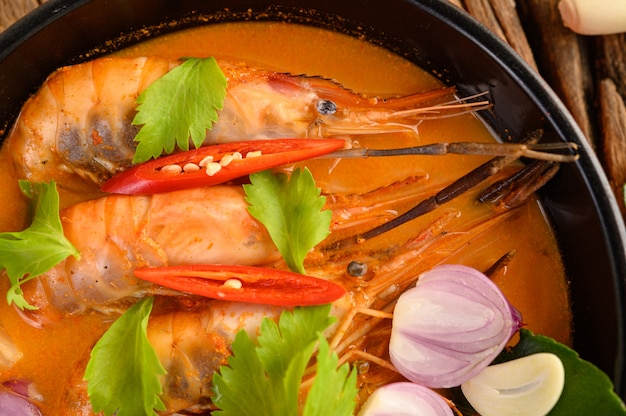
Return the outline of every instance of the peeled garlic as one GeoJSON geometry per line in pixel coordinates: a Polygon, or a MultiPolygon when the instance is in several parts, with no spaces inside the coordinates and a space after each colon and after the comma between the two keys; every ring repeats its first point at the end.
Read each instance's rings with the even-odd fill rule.
{"type": "Polygon", "coordinates": [[[461,385],[463,393],[472,406],[483,416],[544,416],[553,408],[560,398],[564,385],[565,376],[562,362],[556,355],[549,353],[537,353],[514,360],[490,366],[473,378],[461,385]]]}
{"type": "Polygon", "coordinates": [[[626,32],[626,0],[561,0],[558,5],[562,20],[564,25],[577,33],[585,35],[605,35],[626,32]]]}

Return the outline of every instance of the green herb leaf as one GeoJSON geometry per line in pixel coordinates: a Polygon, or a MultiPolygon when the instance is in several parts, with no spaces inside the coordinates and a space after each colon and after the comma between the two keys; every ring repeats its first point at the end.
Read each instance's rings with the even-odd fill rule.
{"type": "MultiPolygon", "coordinates": [[[[298,392],[303,375],[314,349],[318,334],[331,325],[335,320],[329,316],[330,304],[316,308],[299,308],[292,312],[283,312],[278,325],[269,319],[264,320],[261,324],[260,333],[258,340],[260,345],[257,349],[257,353],[270,379],[283,383],[274,390],[282,397],[277,397],[284,405],[286,412],[294,412],[298,405],[298,392]]],[[[275,414],[286,414],[281,412],[275,414]]]]}
{"type": "Polygon", "coordinates": [[[270,319],[264,319],[261,324],[258,340],[260,345],[257,352],[265,367],[271,376],[279,376],[285,373],[292,356],[317,340],[318,333],[323,331],[335,322],[335,318],[329,316],[330,305],[323,305],[318,307],[306,307],[295,308],[293,312],[286,311],[282,313],[278,325],[270,319]]]}
{"type": "Polygon", "coordinates": [[[12,286],[7,293],[7,300],[9,304],[13,303],[21,309],[37,309],[26,301],[20,286],[27,281],[45,273],[69,256],[80,257],[80,253],[64,235],[59,213],[59,197],[54,180],[47,183],[30,183],[26,181],[20,181],[20,187],[25,195],[33,201],[33,209],[34,215],[32,223],[26,230],[19,232],[6,232],[0,233],[0,269],[5,269],[12,286]]]}
{"type": "Polygon", "coordinates": [[[215,373],[213,377],[213,387],[215,394],[213,400],[214,404],[223,410],[212,412],[216,416],[256,416],[286,414],[279,411],[278,407],[285,403],[274,399],[272,381],[268,378],[255,349],[255,345],[245,331],[239,331],[232,344],[233,356],[229,357],[228,366],[222,366],[219,374],[215,373]]]}
{"type": "Polygon", "coordinates": [[[311,172],[306,168],[302,169],[298,168],[292,173],[290,178],[284,173],[274,174],[270,171],[259,172],[250,175],[251,184],[244,186],[247,201],[250,205],[247,210],[266,227],[274,243],[286,261],[292,271],[304,274],[304,259],[307,253],[317,244],[328,236],[332,212],[328,210],[322,210],[326,201],[326,197],[320,196],[321,190],[317,188],[311,172]]]}
{"type": "Polygon", "coordinates": [[[93,348],[84,377],[88,382],[88,394],[95,412],[103,411],[106,416],[114,415],[122,416],[156,415],[155,410],[166,410],[159,396],[163,390],[159,378],[165,372],[147,338],[147,326],[153,303],[153,298],[145,298],[134,305],[113,323],[93,348]]]}
{"type": "Polygon", "coordinates": [[[342,416],[351,415],[355,407],[356,387],[356,374],[352,371],[349,376],[347,364],[337,369],[337,358],[335,354],[329,354],[327,341],[320,334],[335,321],[328,316],[330,305],[311,307],[298,307],[291,312],[287,311],[282,314],[278,324],[266,318],[262,323],[257,346],[252,342],[245,331],[239,331],[232,346],[233,355],[229,360],[228,366],[223,366],[213,378],[214,390],[216,395],[213,401],[221,410],[214,412],[215,416],[275,416],[298,416],[298,400],[303,374],[313,354],[318,340],[320,341],[320,351],[317,356],[318,364],[315,382],[306,400],[307,416],[342,416]]]}
{"type": "Polygon", "coordinates": [[[575,351],[560,343],[548,337],[541,335],[534,335],[531,331],[523,329],[520,332],[520,340],[514,347],[504,350],[495,362],[503,362],[540,352],[549,352],[558,356],[564,365],[565,373],[565,384],[563,392],[558,402],[548,415],[553,416],[578,415],[599,415],[608,416],[626,415],[626,407],[614,391],[612,383],[608,376],[594,365],[580,358],[575,351]]]}
{"type": "Polygon", "coordinates": [[[200,147],[206,137],[206,131],[211,129],[218,116],[217,111],[222,109],[226,91],[226,78],[213,57],[204,59],[192,58],[188,59],[147,87],[137,99],[138,111],[133,121],[134,125],[143,125],[135,139],[138,143],[133,162],[138,163],[159,157],[163,152],[172,153],[177,145],[181,150],[189,150],[189,137],[196,147],[200,147]]]}
{"type": "Polygon", "coordinates": [[[329,415],[336,416],[347,416],[352,415],[355,407],[355,398],[358,392],[356,371],[350,369],[347,362],[338,368],[338,358],[335,352],[330,351],[328,343],[324,337],[320,335],[319,340],[319,351],[317,355],[317,373],[312,387],[309,393],[305,404],[303,416],[329,415]]]}

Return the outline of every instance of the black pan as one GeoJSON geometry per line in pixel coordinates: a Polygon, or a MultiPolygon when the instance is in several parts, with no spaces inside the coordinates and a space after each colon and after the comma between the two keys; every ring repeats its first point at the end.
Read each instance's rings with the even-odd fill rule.
{"type": "Polygon", "coordinates": [[[504,140],[515,139],[539,127],[546,129],[546,136],[553,141],[573,141],[581,146],[582,157],[578,163],[566,165],[541,193],[544,208],[555,229],[571,285],[574,314],[575,347],[582,357],[593,362],[612,377],[617,391],[623,398],[626,394],[624,359],[626,350],[624,342],[624,303],[626,268],[626,233],[618,208],[599,163],[569,113],[543,81],[507,46],[465,13],[443,0],[340,0],[57,0],[51,0],[0,35],[0,132],[9,127],[25,99],[43,82],[47,75],[60,66],[88,59],[155,35],[195,25],[244,20],[284,20],[318,26],[366,38],[436,73],[448,84],[457,85],[462,95],[488,90],[495,106],[485,119],[504,140]]]}

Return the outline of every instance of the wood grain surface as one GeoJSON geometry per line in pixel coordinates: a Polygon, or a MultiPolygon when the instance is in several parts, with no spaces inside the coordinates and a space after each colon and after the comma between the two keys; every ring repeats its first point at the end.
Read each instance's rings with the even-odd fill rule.
{"type": "MultiPolygon", "coordinates": [[[[568,108],[600,159],[626,218],[623,189],[626,178],[626,34],[603,36],[579,36],[562,25],[557,6],[559,0],[524,0],[517,3],[513,0],[448,0],[453,4],[465,10],[512,46],[548,83],[568,108]]],[[[5,29],[22,16],[42,4],[46,0],[0,0],[0,31],[5,29]]]]}

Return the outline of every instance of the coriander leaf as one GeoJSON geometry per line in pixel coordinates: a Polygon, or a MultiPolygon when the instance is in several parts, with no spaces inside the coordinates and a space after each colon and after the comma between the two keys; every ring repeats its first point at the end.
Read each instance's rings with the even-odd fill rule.
{"type": "Polygon", "coordinates": [[[54,180],[47,183],[30,183],[26,181],[20,181],[20,187],[25,195],[32,200],[34,205],[33,209],[34,215],[32,223],[26,230],[18,232],[6,232],[0,233],[0,269],[5,269],[12,286],[7,293],[7,300],[9,304],[13,303],[21,309],[37,309],[26,301],[20,286],[27,281],[45,273],[69,256],[80,257],[80,253],[64,235],[59,213],[59,197],[54,180]]]}
{"type": "Polygon", "coordinates": [[[251,184],[244,186],[247,201],[250,205],[247,210],[266,227],[274,243],[292,271],[304,274],[304,259],[307,253],[317,244],[328,236],[332,212],[328,210],[322,210],[326,200],[325,196],[320,196],[321,190],[317,188],[311,172],[306,168],[302,169],[298,168],[292,173],[289,179],[285,173],[274,174],[269,171],[258,172],[250,175],[251,184]]]}
{"type": "Polygon", "coordinates": [[[503,362],[540,352],[549,352],[559,356],[565,368],[565,385],[561,397],[555,406],[547,415],[552,416],[561,416],[578,414],[583,415],[601,415],[605,416],[626,415],[626,407],[614,391],[612,383],[607,375],[591,363],[580,358],[575,351],[560,343],[548,337],[541,335],[534,335],[531,331],[523,329],[520,332],[520,340],[514,347],[504,350],[495,362],[503,362]]]}
{"type": "Polygon", "coordinates": [[[282,415],[283,413],[280,407],[284,402],[276,400],[273,392],[275,388],[272,382],[267,376],[264,368],[256,352],[256,347],[245,331],[241,330],[237,334],[231,346],[233,354],[228,361],[228,366],[222,366],[219,374],[215,373],[213,377],[213,389],[215,393],[213,401],[221,410],[211,413],[216,416],[261,416],[282,415]]]}
{"type": "Polygon", "coordinates": [[[319,336],[319,351],[317,355],[317,372],[315,380],[306,400],[303,416],[313,416],[317,415],[336,416],[348,416],[353,414],[356,403],[355,399],[358,392],[356,385],[356,373],[353,368],[351,372],[347,362],[338,368],[338,359],[337,354],[329,350],[329,346],[327,341],[323,336],[319,336]]]}
{"type": "Polygon", "coordinates": [[[105,415],[127,416],[156,415],[155,410],[165,410],[165,406],[158,395],[163,391],[159,378],[165,372],[147,338],[147,326],[154,298],[145,298],[134,305],[113,323],[93,348],[86,370],[84,378],[88,383],[88,394],[95,412],[103,411],[105,415]]]}
{"type": "Polygon", "coordinates": [[[138,163],[159,157],[163,152],[172,153],[177,145],[181,150],[189,150],[189,136],[196,147],[200,147],[206,136],[206,131],[211,129],[218,116],[217,111],[222,109],[226,91],[226,78],[213,57],[203,59],[193,58],[187,59],[179,66],[173,69],[147,87],[137,99],[137,113],[132,123],[136,125],[143,125],[134,140],[139,143],[137,147],[133,162],[138,163]]]}
{"type": "MultiPolygon", "coordinates": [[[[266,318],[262,322],[257,347],[250,339],[245,331],[239,331],[232,346],[233,355],[229,360],[228,366],[223,366],[213,378],[214,391],[216,395],[213,401],[221,410],[214,412],[215,416],[275,416],[297,416],[299,407],[298,400],[303,374],[314,352],[316,344],[322,333],[335,319],[328,316],[330,305],[310,307],[298,307],[293,310],[282,313],[278,324],[266,318]]],[[[352,395],[351,384],[356,392],[356,380],[353,376],[347,377],[347,365],[336,371],[337,360],[333,361],[321,356],[323,374],[319,379],[322,384],[328,383],[318,395],[323,394],[341,398],[336,402],[339,408],[344,409],[344,395],[352,395]]],[[[317,411],[314,407],[307,416],[328,416],[322,413],[310,413],[317,411]]],[[[326,342],[325,353],[328,357],[328,347],[326,342]]],[[[353,404],[356,393],[351,397],[353,404]]]]}
{"type": "Polygon", "coordinates": [[[270,319],[263,320],[260,329],[258,354],[270,376],[279,376],[284,374],[293,355],[318,339],[318,333],[323,331],[335,322],[335,318],[329,316],[330,305],[322,305],[315,307],[297,307],[292,312],[286,311],[281,314],[278,325],[270,319]]]}
{"type": "Polygon", "coordinates": [[[259,345],[257,353],[271,379],[279,381],[283,383],[282,389],[278,388],[277,391],[282,393],[281,398],[285,403],[288,410],[296,411],[297,407],[300,382],[313,352],[319,334],[335,322],[335,318],[329,317],[330,305],[323,305],[318,307],[304,308],[296,308],[291,312],[286,311],[282,313],[278,324],[268,319],[262,321],[260,334],[258,339],[259,345]]]}

